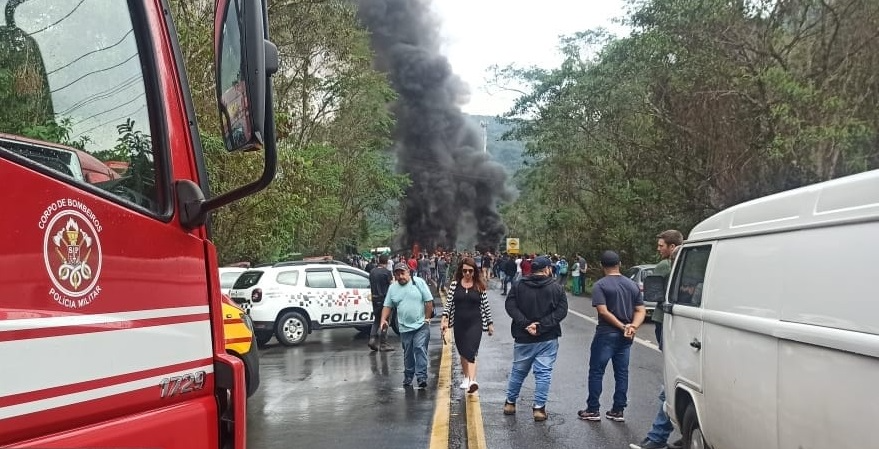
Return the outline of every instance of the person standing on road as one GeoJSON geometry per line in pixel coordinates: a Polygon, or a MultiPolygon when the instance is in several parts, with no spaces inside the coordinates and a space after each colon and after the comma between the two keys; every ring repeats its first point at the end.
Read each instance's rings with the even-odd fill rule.
{"type": "Polygon", "coordinates": [[[580,285],[579,278],[580,276],[579,263],[575,257],[574,259],[574,263],[571,269],[572,284],[571,286],[572,294],[576,295],[580,295],[580,285]]]}
{"type": "Polygon", "coordinates": [[[624,410],[627,405],[628,369],[631,346],[638,328],[645,319],[646,313],[638,285],[620,273],[620,259],[617,253],[605,250],[600,260],[605,276],[592,287],[592,303],[598,314],[598,323],[590,349],[587,408],[577,412],[580,419],[591,421],[600,421],[600,398],[602,391],[602,382],[608,362],[612,362],[615,381],[615,389],[612,408],[604,415],[614,422],[624,422],[624,410]]]}
{"type": "Polygon", "coordinates": [[[566,259],[563,255],[558,262],[558,281],[560,285],[565,286],[567,281],[569,267],[566,259]]]}
{"type": "MultiPolygon", "coordinates": [[[[668,280],[671,270],[672,257],[676,248],[683,244],[683,236],[681,232],[676,230],[667,230],[657,235],[657,250],[660,254],[661,260],[654,269],[652,275],[663,277],[666,286],[668,284],[668,280]]],[[[664,316],[662,308],[662,303],[658,303],[655,308],[653,314],[652,319],[655,324],[655,333],[657,344],[661,351],[663,346],[662,324],[664,316]]]]}
{"type": "Polygon", "coordinates": [[[394,268],[394,277],[397,282],[391,285],[388,289],[382,312],[381,329],[386,332],[392,309],[396,309],[404,360],[404,376],[403,387],[409,387],[415,378],[419,388],[426,388],[427,384],[428,352],[428,345],[430,337],[430,319],[433,314],[433,298],[425,281],[412,276],[407,263],[398,263],[394,268]]]}
{"type": "Polygon", "coordinates": [[[386,267],[388,259],[388,255],[380,255],[378,265],[369,272],[369,279],[373,312],[373,324],[370,331],[370,337],[368,341],[368,347],[373,351],[394,351],[394,348],[387,344],[387,330],[381,328],[381,320],[385,298],[393,279],[392,273],[386,267]]]}
{"type": "Polygon", "coordinates": [[[442,315],[441,330],[444,334],[447,328],[453,328],[456,347],[460,357],[460,361],[464,378],[460,387],[470,393],[478,391],[476,359],[483,332],[487,332],[489,336],[493,336],[494,330],[490,307],[488,302],[486,282],[477,268],[474,260],[470,258],[464,258],[457,270],[448,292],[445,308],[442,315]]]}
{"type": "MultiPolygon", "coordinates": [[[[649,432],[640,444],[630,444],[629,448],[638,449],[661,449],[665,448],[678,449],[682,447],[682,441],[678,440],[670,444],[666,443],[674,428],[664,409],[665,391],[663,385],[659,394],[659,409],[649,432]]],[[[652,276],[662,276],[666,286],[671,271],[671,267],[678,250],[683,242],[683,234],[677,230],[667,230],[657,235],[657,249],[662,260],[655,267],[652,276]]],[[[664,314],[661,302],[656,305],[652,318],[654,322],[656,339],[659,350],[663,351],[663,320],[664,314]]]]}
{"type": "Polygon", "coordinates": [[[437,257],[436,261],[437,281],[437,288],[439,293],[441,294],[445,292],[445,287],[447,275],[448,264],[445,256],[441,255],[437,257]]]}
{"type": "Polygon", "coordinates": [[[561,322],[568,314],[568,302],[564,289],[551,277],[551,261],[545,257],[538,257],[532,263],[532,275],[512,284],[505,302],[505,308],[508,314],[512,318],[511,333],[514,340],[512,368],[509,377],[505,403],[503,409],[504,415],[513,415],[516,411],[516,405],[522,385],[529,372],[533,370],[535,385],[532,413],[535,421],[543,421],[547,419],[546,406],[552,375],[553,366],[557,358],[559,344],[558,339],[561,335],[561,322]]]}
{"type": "Polygon", "coordinates": [[[580,293],[585,296],[586,294],[586,286],[587,282],[588,266],[587,262],[585,258],[578,254],[577,258],[579,273],[578,281],[579,283],[579,287],[578,289],[580,293]]]}
{"type": "Polygon", "coordinates": [[[503,264],[501,268],[502,268],[502,291],[501,295],[507,295],[508,288],[513,286],[516,278],[518,267],[516,259],[511,256],[508,256],[503,264]]]}

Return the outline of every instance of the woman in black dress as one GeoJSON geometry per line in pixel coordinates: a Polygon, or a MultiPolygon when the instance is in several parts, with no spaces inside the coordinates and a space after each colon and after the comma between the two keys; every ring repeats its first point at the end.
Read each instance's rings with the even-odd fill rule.
{"type": "Polygon", "coordinates": [[[455,277],[448,290],[446,302],[442,316],[441,329],[443,333],[450,327],[454,329],[454,338],[459,355],[464,377],[460,387],[470,393],[477,392],[478,386],[476,379],[476,358],[481,340],[482,332],[487,331],[489,336],[493,335],[494,328],[487,296],[487,286],[473,259],[469,257],[465,257],[458,266],[455,277]]]}

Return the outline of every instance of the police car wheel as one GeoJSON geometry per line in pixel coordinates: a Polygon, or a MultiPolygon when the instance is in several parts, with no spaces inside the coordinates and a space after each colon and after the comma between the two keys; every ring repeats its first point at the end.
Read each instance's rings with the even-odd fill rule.
{"type": "Polygon", "coordinates": [[[302,315],[296,312],[287,312],[278,321],[276,327],[276,337],[279,342],[286,346],[293,346],[301,344],[306,340],[308,333],[308,323],[302,315]]]}

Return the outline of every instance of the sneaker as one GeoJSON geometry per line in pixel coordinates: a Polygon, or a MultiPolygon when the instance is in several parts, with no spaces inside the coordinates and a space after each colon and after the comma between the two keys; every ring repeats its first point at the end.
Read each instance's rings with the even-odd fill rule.
{"type": "Polygon", "coordinates": [[[664,449],[668,446],[663,443],[656,443],[646,438],[639,444],[629,444],[630,449],[664,449]]]}
{"type": "Polygon", "coordinates": [[[582,420],[593,421],[600,421],[601,417],[600,413],[596,411],[581,410],[577,412],[578,417],[582,420]]]}
{"type": "Polygon", "coordinates": [[[625,420],[624,415],[622,410],[618,411],[612,410],[610,410],[606,412],[605,417],[610,420],[617,422],[624,422],[625,420]]]}
{"type": "Polygon", "coordinates": [[[378,351],[379,347],[378,346],[378,339],[374,336],[370,338],[368,342],[368,346],[371,351],[378,351]]]}
{"type": "Polygon", "coordinates": [[[683,448],[683,444],[682,439],[679,439],[667,445],[667,449],[681,449],[683,448]]]}
{"type": "Polygon", "coordinates": [[[533,408],[533,418],[535,422],[541,422],[546,420],[547,418],[547,414],[544,405],[544,407],[537,408],[533,408]]]}
{"type": "Polygon", "coordinates": [[[516,404],[514,403],[509,402],[505,401],[503,409],[503,414],[506,415],[514,415],[516,412],[516,404]]]}
{"type": "Polygon", "coordinates": [[[387,343],[381,343],[379,347],[379,350],[383,352],[390,352],[395,351],[396,348],[395,348],[387,343]]]}
{"type": "Polygon", "coordinates": [[[419,380],[418,383],[418,388],[421,389],[425,389],[427,386],[427,381],[425,380],[419,380]]]}
{"type": "Polygon", "coordinates": [[[409,378],[410,379],[404,379],[403,384],[404,387],[409,387],[412,385],[413,379],[409,378]]]}
{"type": "Polygon", "coordinates": [[[470,386],[470,381],[468,378],[464,378],[461,382],[459,386],[460,389],[464,390],[468,390],[470,386]]]}
{"type": "Polygon", "coordinates": [[[478,383],[474,380],[475,381],[470,381],[469,386],[467,390],[467,393],[471,394],[475,393],[478,389],[479,388],[478,383]]]}

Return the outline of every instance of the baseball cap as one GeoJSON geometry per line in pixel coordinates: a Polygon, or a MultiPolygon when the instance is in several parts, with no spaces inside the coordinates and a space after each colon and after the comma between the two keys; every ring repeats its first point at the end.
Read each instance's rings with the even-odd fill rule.
{"type": "Polygon", "coordinates": [[[600,260],[602,267],[612,267],[618,265],[620,262],[620,258],[618,254],[613,251],[607,250],[602,253],[600,260]]]}
{"type": "Polygon", "coordinates": [[[408,272],[410,269],[407,263],[400,262],[393,266],[393,271],[403,270],[408,272]]]}
{"type": "Polygon", "coordinates": [[[534,259],[531,265],[532,271],[537,271],[542,270],[552,265],[552,263],[549,258],[540,256],[534,259]]]}

